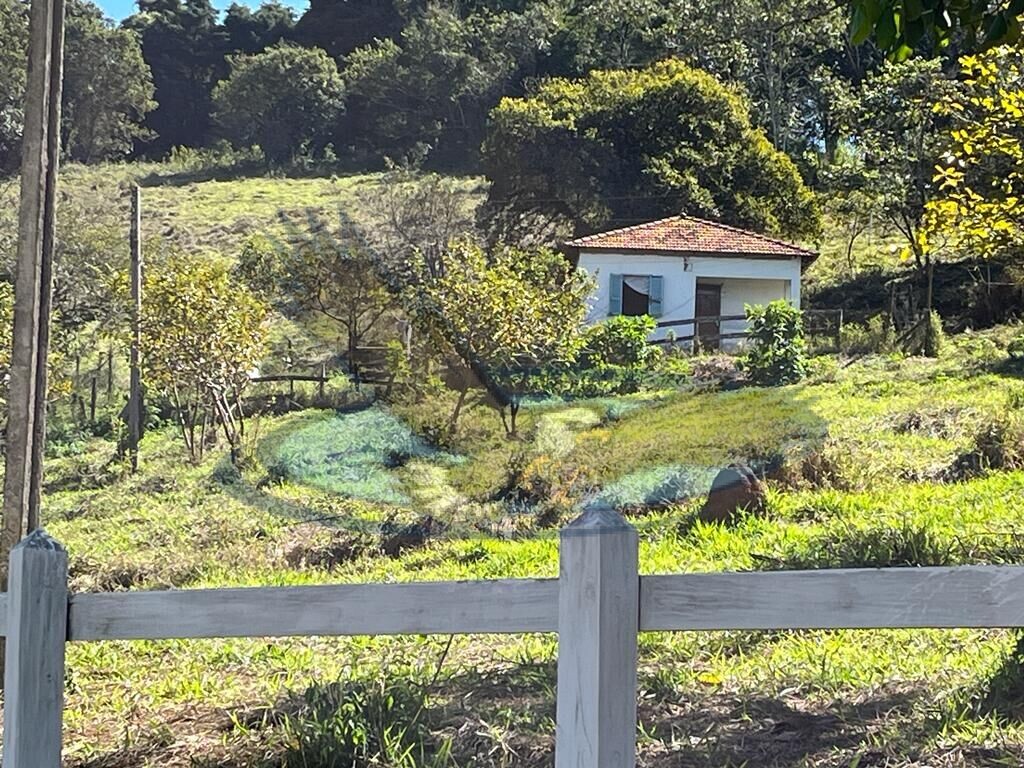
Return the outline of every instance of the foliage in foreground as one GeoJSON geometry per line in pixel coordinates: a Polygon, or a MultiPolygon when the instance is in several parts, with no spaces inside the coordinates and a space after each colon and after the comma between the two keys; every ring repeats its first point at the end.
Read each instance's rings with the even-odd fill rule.
{"type": "Polygon", "coordinates": [[[780,299],[765,306],[746,306],[746,315],[749,326],[749,342],[751,347],[741,361],[741,366],[753,384],[773,386],[795,383],[800,380],[806,371],[805,350],[801,312],[786,301],[780,299]]]}
{"type": "Polygon", "coordinates": [[[240,395],[247,385],[249,375],[263,356],[267,307],[254,295],[234,280],[230,270],[222,261],[196,256],[177,250],[173,250],[152,261],[145,278],[142,331],[147,383],[172,403],[187,447],[193,460],[202,456],[208,430],[221,427],[235,457],[243,432],[240,395]]]}
{"type": "Polygon", "coordinates": [[[924,246],[937,251],[949,249],[961,256],[983,259],[1009,256],[1018,262],[1024,243],[1024,78],[1024,43],[961,58],[963,88],[957,98],[943,102],[938,106],[951,122],[950,146],[935,176],[940,193],[927,207],[924,246]]]}

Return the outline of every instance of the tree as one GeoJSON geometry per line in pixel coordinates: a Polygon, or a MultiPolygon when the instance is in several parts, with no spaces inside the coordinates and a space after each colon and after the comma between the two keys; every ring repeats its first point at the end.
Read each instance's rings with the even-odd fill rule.
{"type": "Polygon", "coordinates": [[[228,266],[220,260],[174,251],[149,260],[145,280],[142,326],[142,346],[146,384],[168,398],[174,406],[185,443],[193,461],[201,459],[208,428],[220,425],[231,449],[232,460],[237,458],[244,427],[240,395],[264,351],[267,306],[249,290],[235,282],[228,266]]]}
{"type": "Polygon", "coordinates": [[[132,151],[136,140],[148,137],[148,132],[142,124],[147,114],[156,107],[151,73],[142,56],[141,48],[135,33],[127,29],[114,27],[98,7],[84,0],[69,3],[66,42],[67,69],[64,80],[63,144],[65,152],[73,159],[85,162],[123,157],[132,151]]]}
{"type": "Polygon", "coordinates": [[[390,289],[397,292],[407,285],[445,276],[449,253],[449,245],[455,240],[473,235],[472,206],[469,199],[471,191],[454,178],[434,173],[419,173],[410,166],[392,167],[368,196],[367,217],[362,233],[364,241],[373,254],[381,274],[390,289]]]}
{"type": "Polygon", "coordinates": [[[380,38],[346,55],[343,75],[349,94],[347,115],[338,138],[352,143],[358,153],[387,157],[398,161],[423,159],[430,152],[438,161],[456,165],[473,159],[482,139],[488,112],[524,75],[530,74],[556,27],[556,17],[545,3],[532,3],[520,12],[506,9],[461,12],[457,7],[431,1],[410,18],[398,39],[380,38]]]}
{"type": "Polygon", "coordinates": [[[939,189],[937,196],[927,204],[923,246],[928,250],[939,250],[946,244],[959,255],[977,259],[1010,257],[1020,261],[1024,251],[1024,48],[1019,44],[961,58],[964,89],[954,98],[943,102],[938,106],[951,122],[950,142],[935,176],[939,189]]]}
{"type": "Polygon", "coordinates": [[[259,52],[281,41],[291,34],[295,26],[295,15],[293,9],[277,2],[268,2],[263,4],[254,12],[248,6],[232,3],[225,13],[223,25],[227,38],[228,49],[235,52],[250,54],[259,52]]]}
{"type": "Polygon", "coordinates": [[[337,323],[346,333],[348,360],[355,360],[357,350],[392,306],[391,296],[379,279],[376,266],[366,250],[346,240],[342,233],[320,230],[311,241],[291,247],[277,247],[263,236],[255,236],[246,241],[239,258],[238,272],[256,290],[285,312],[316,312],[337,323]]]}
{"type": "Polygon", "coordinates": [[[225,75],[226,65],[224,57],[226,52],[225,32],[218,22],[218,12],[208,0],[138,0],[139,12],[124,20],[124,27],[138,34],[145,60],[151,69],[158,107],[147,115],[146,126],[154,136],[147,149],[159,156],[176,146],[200,146],[207,138],[211,125],[211,98],[214,84],[225,75]]]}
{"type": "Polygon", "coordinates": [[[321,49],[306,49],[287,43],[280,43],[261,53],[231,57],[231,76],[216,86],[213,96],[217,121],[237,146],[259,145],[270,162],[281,163],[292,159],[304,150],[321,148],[342,106],[343,85],[334,61],[321,49]]]}
{"type": "Polygon", "coordinates": [[[888,64],[864,83],[860,93],[858,116],[854,129],[854,140],[863,157],[863,186],[878,202],[878,211],[905,239],[903,258],[912,259],[926,281],[925,310],[931,310],[931,278],[933,266],[930,252],[926,249],[922,228],[924,213],[937,188],[933,180],[935,166],[941,156],[945,139],[944,130],[948,122],[940,110],[941,105],[954,97],[958,85],[943,74],[939,60],[915,60],[897,64],[888,64]]]}
{"type": "Polygon", "coordinates": [[[611,2],[583,1],[573,3],[555,47],[554,57],[564,59],[563,70],[551,74],[580,76],[596,68],[636,68],[673,55],[727,83],[735,83],[750,96],[754,121],[765,130],[772,144],[795,158],[834,138],[829,135],[827,89],[823,90],[821,73],[843,81],[857,80],[864,73],[860,49],[849,44],[843,10],[830,0],[615,0],[611,2]]]}
{"type": "MultiPolygon", "coordinates": [[[[491,255],[467,239],[452,244],[445,275],[406,288],[402,301],[419,328],[433,340],[437,349],[460,361],[487,393],[500,413],[508,435],[516,435],[516,422],[522,396],[530,393],[532,376],[547,366],[573,362],[579,350],[588,298],[593,290],[592,279],[572,267],[562,255],[546,249],[527,251],[500,246],[491,255]]],[[[452,419],[453,426],[466,393],[464,389],[452,419]]]]}
{"type": "Polygon", "coordinates": [[[504,98],[491,115],[491,127],[483,149],[484,167],[492,186],[483,215],[494,222],[497,233],[520,237],[525,229],[547,238],[594,230],[612,223],[619,226],[683,212],[715,218],[737,225],[792,236],[813,236],[821,224],[813,195],[803,183],[791,159],[773,148],[762,131],[751,126],[748,106],[744,98],[709,75],[672,59],[641,70],[593,72],[584,80],[548,79],[525,98],[504,98]]]}
{"type": "Polygon", "coordinates": [[[25,66],[27,50],[27,6],[18,0],[0,0],[0,173],[9,174],[20,165],[21,133],[23,121],[23,98],[26,70],[25,66]]]}
{"type": "Polygon", "coordinates": [[[926,48],[936,51],[961,39],[968,49],[984,48],[1016,41],[1020,36],[1024,5],[1020,0],[997,0],[993,2],[977,2],[970,0],[850,0],[851,14],[851,38],[856,43],[871,39],[893,59],[898,61],[908,59],[917,49],[926,48]]]}
{"type": "MultiPolygon", "coordinates": [[[[67,3],[62,126],[63,151],[72,159],[87,162],[123,157],[133,149],[134,142],[147,134],[141,123],[155,106],[151,73],[142,58],[139,41],[132,32],[114,26],[98,7],[87,0],[71,0],[67,3]]],[[[27,43],[27,6],[15,0],[0,0],[0,172],[12,172],[19,161],[27,43]]]]}

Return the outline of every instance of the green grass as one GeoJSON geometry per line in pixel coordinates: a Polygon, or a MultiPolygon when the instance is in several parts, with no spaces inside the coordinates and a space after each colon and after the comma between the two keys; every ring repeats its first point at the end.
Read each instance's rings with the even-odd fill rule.
{"type": "MultiPolygon", "coordinates": [[[[972,447],[979,426],[1018,409],[1022,382],[1002,351],[1015,329],[998,329],[984,336],[958,337],[939,361],[877,357],[843,370],[821,364],[817,380],[789,388],[701,394],[681,393],[570,403],[547,402],[525,409],[521,439],[506,441],[495,413],[482,405],[470,408],[450,450],[465,458],[455,463],[425,446],[410,429],[445,413],[437,399],[351,413],[308,412],[249,421],[249,462],[239,477],[225,472],[219,451],[196,468],[186,465],[174,432],[151,432],[143,443],[143,473],[128,478],[105,440],[90,440],[49,460],[46,527],[69,548],[76,590],[556,576],[559,565],[556,529],[520,524],[510,535],[485,535],[475,523],[502,519],[502,502],[487,499],[507,481],[511,463],[552,481],[570,467],[587,479],[571,486],[587,500],[602,492],[630,508],[653,491],[684,488],[692,473],[736,460],[782,460],[789,473],[772,482],[766,512],[727,526],[696,521],[700,497],[631,513],[641,535],[642,573],[819,567],[1024,562],[1024,472],[1001,470],[953,483],[939,473],[972,447]],[[445,534],[396,558],[377,552],[375,527],[395,513],[412,517],[427,511],[452,524],[445,534]],[[294,553],[358,536],[364,545],[337,559],[296,558],[294,553]],[[795,471],[809,455],[831,471],[824,479],[795,471]],[[290,467],[266,483],[270,469],[283,458],[290,467]],[[355,484],[341,469],[362,468],[355,484]]],[[[290,766],[326,753],[341,755],[365,734],[377,755],[354,765],[406,765],[393,755],[413,743],[411,766],[446,764],[465,766],[535,766],[551,764],[555,643],[553,637],[458,637],[445,654],[446,639],[415,637],[73,644],[68,653],[67,760],[73,766],[290,766]],[[352,716],[337,720],[335,704],[352,716]]],[[[1012,693],[1020,680],[1012,632],[903,631],[658,633],[641,636],[641,764],[647,766],[992,766],[1020,764],[1024,733],[1012,693]]]]}

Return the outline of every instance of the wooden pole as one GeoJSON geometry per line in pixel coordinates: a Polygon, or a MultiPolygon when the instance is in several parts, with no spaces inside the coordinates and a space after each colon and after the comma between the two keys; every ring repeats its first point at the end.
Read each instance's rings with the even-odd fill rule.
{"type": "Polygon", "coordinates": [[[25,532],[38,528],[42,478],[42,461],[45,433],[47,369],[57,186],[60,148],[60,111],[63,58],[64,0],[32,0],[30,15],[29,58],[26,85],[25,120],[22,144],[21,190],[16,261],[14,327],[8,405],[7,446],[3,496],[3,529],[0,533],[0,570],[5,581],[9,553],[25,532]]]}
{"type": "Polygon", "coordinates": [[[129,439],[129,451],[132,473],[138,470],[138,455],[142,424],[142,398],[140,361],[141,339],[142,285],[141,220],[141,190],[137,185],[132,188],[130,241],[131,257],[132,335],[130,354],[130,387],[128,417],[129,439]]]}
{"type": "Polygon", "coordinates": [[[634,768],[636,756],[637,692],[637,639],[639,620],[638,531],[612,509],[589,509],[561,532],[560,549],[556,741],[555,768],[634,768]]]}
{"type": "Polygon", "coordinates": [[[95,424],[96,422],[97,401],[98,389],[98,378],[95,374],[91,379],[90,394],[89,418],[90,424],[95,424]]]}
{"type": "Polygon", "coordinates": [[[11,551],[9,573],[4,709],[3,768],[59,768],[61,764],[65,645],[67,634],[68,598],[67,582],[68,558],[64,548],[38,528],[11,551]]]}

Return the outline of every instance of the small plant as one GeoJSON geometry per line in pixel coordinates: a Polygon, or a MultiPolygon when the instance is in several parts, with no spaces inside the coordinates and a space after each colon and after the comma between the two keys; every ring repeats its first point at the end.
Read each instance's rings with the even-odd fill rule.
{"type": "Polygon", "coordinates": [[[939,356],[946,343],[946,336],[942,324],[940,315],[934,309],[929,314],[926,324],[926,332],[924,336],[922,351],[924,356],[934,358],[939,356]]]}
{"type": "Polygon", "coordinates": [[[392,768],[440,768],[451,764],[450,744],[436,740],[424,722],[426,692],[404,681],[380,681],[371,683],[338,683],[308,688],[297,711],[286,716],[283,723],[286,750],[281,762],[282,768],[362,768],[372,766],[388,766],[392,768]]]}
{"type": "Polygon", "coordinates": [[[764,386],[775,386],[798,382],[806,372],[805,348],[801,312],[785,301],[779,300],[764,306],[746,306],[746,313],[752,347],[741,361],[741,367],[753,383],[764,386]]]}
{"type": "Polygon", "coordinates": [[[894,331],[890,318],[884,315],[876,315],[863,324],[857,323],[848,323],[843,325],[840,334],[840,350],[844,355],[888,354],[894,351],[896,340],[894,331]]]}

